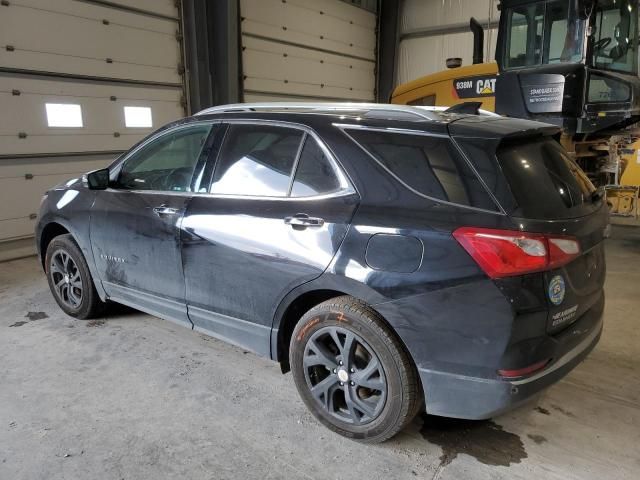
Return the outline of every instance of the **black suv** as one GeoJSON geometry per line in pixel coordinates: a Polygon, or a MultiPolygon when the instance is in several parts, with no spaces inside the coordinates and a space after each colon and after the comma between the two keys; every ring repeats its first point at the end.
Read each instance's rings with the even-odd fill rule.
{"type": "Polygon", "coordinates": [[[476,420],[491,417],[520,403],[563,377],[595,347],[602,329],[605,268],[603,241],[608,224],[608,210],[600,194],[557,142],[558,128],[544,124],[489,115],[462,114],[418,107],[365,104],[260,104],[216,107],[161,128],[106,168],[51,189],[43,200],[37,228],[37,247],[54,297],[65,313],[82,319],[100,314],[107,300],[125,304],[241,346],[280,362],[283,372],[290,370],[303,401],[323,424],[342,435],[369,442],[383,441],[398,432],[419,412],[476,420]]]}

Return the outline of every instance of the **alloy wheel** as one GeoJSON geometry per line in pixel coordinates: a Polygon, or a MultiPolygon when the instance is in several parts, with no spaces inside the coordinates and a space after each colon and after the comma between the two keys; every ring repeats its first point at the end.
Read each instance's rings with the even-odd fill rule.
{"type": "Polygon", "coordinates": [[[377,355],[363,339],[352,331],[336,326],[329,326],[320,329],[310,337],[305,347],[303,361],[305,378],[312,396],[328,414],[342,421],[356,425],[366,424],[376,419],[384,407],[387,390],[387,384],[382,365],[377,355]]]}
{"type": "Polygon", "coordinates": [[[83,292],[82,281],[78,267],[69,253],[64,250],[58,250],[52,255],[49,270],[55,292],[58,297],[64,304],[73,309],[77,309],[81,305],[83,292]]]}

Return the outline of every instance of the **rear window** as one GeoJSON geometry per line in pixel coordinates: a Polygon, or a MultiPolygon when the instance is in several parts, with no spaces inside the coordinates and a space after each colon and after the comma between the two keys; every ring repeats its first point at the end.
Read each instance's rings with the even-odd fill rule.
{"type": "Polygon", "coordinates": [[[468,164],[448,138],[424,135],[366,130],[348,130],[348,134],[354,139],[389,172],[397,179],[416,193],[435,199],[466,206],[470,206],[487,210],[498,211],[497,207],[478,178],[468,164]]]}
{"type": "Polygon", "coordinates": [[[533,219],[550,219],[579,217],[591,213],[599,206],[593,203],[591,195],[596,189],[581,168],[572,160],[558,142],[551,139],[540,139],[540,140],[507,144],[498,149],[497,157],[520,209],[514,214],[533,219]]]}

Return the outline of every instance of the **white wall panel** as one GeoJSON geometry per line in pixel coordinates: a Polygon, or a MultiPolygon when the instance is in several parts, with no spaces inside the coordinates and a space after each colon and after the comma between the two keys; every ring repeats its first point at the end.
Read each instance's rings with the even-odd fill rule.
{"type": "MultiPolygon", "coordinates": [[[[457,33],[405,39],[400,43],[398,56],[397,85],[446,69],[446,58],[461,57],[464,65],[472,64],[473,44],[473,35],[469,33],[457,33]]],[[[484,61],[494,61],[497,29],[493,29],[489,45],[490,57],[484,61]]],[[[489,40],[489,36],[485,30],[485,53],[489,40]]]]}
{"type": "Polygon", "coordinates": [[[472,16],[481,21],[491,18],[496,20],[500,17],[497,8],[498,0],[404,0],[401,15],[401,33],[406,33],[418,29],[429,27],[440,27],[453,24],[467,23],[472,16]]]}
{"type": "Polygon", "coordinates": [[[12,0],[9,6],[0,6],[0,65],[11,68],[80,75],[180,84],[181,77],[178,71],[180,60],[179,44],[176,40],[177,22],[72,0],[58,0],[46,2],[39,0],[12,0]],[[7,51],[6,45],[13,47],[14,51],[7,51]]]}
{"type": "Polygon", "coordinates": [[[402,3],[401,20],[401,35],[414,34],[421,31],[421,36],[404,38],[400,41],[396,74],[396,85],[446,69],[446,58],[461,57],[464,65],[472,64],[473,46],[473,34],[469,31],[460,32],[460,27],[467,24],[472,16],[485,25],[490,21],[494,28],[485,29],[483,54],[485,63],[494,61],[497,32],[497,23],[499,19],[498,0],[406,0],[402,3]],[[442,33],[442,30],[455,29],[455,33],[442,33]]]}
{"type": "Polygon", "coordinates": [[[318,99],[373,100],[375,84],[376,15],[371,12],[336,0],[241,0],[244,87],[246,100],[263,95],[268,97],[318,99]]]}
{"type": "Polygon", "coordinates": [[[168,87],[155,87],[105,83],[56,80],[43,77],[0,75],[0,155],[25,154],[44,154],[49,153],[124,150],[155,129],[183,115],[180,89],[168,87]],[[79,104],[82,108],[83,128],[48,127],[45,109],[45,103],[79,104]],[[145,106],[151,108],[153,123],[152,128],[126,128],[124,116],[124,106],[145,106]],[[25,132],[26,138],[19,138],[20,132],[25,132]]]}

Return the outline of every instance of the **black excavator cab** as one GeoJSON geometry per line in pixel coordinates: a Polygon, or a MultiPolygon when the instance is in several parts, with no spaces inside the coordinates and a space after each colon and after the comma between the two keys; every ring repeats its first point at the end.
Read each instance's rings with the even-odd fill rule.
{"type": "Polygon", "coordinates": [[[558,125],[568,134],[583,134],[626,126],[640,120],[640,80],[638,76],[638,0],[501,0],[500,7],[501,12],[496,54],[499,71],[496,86],[496,112],[508,116],[538,120],[558,125]]]}

